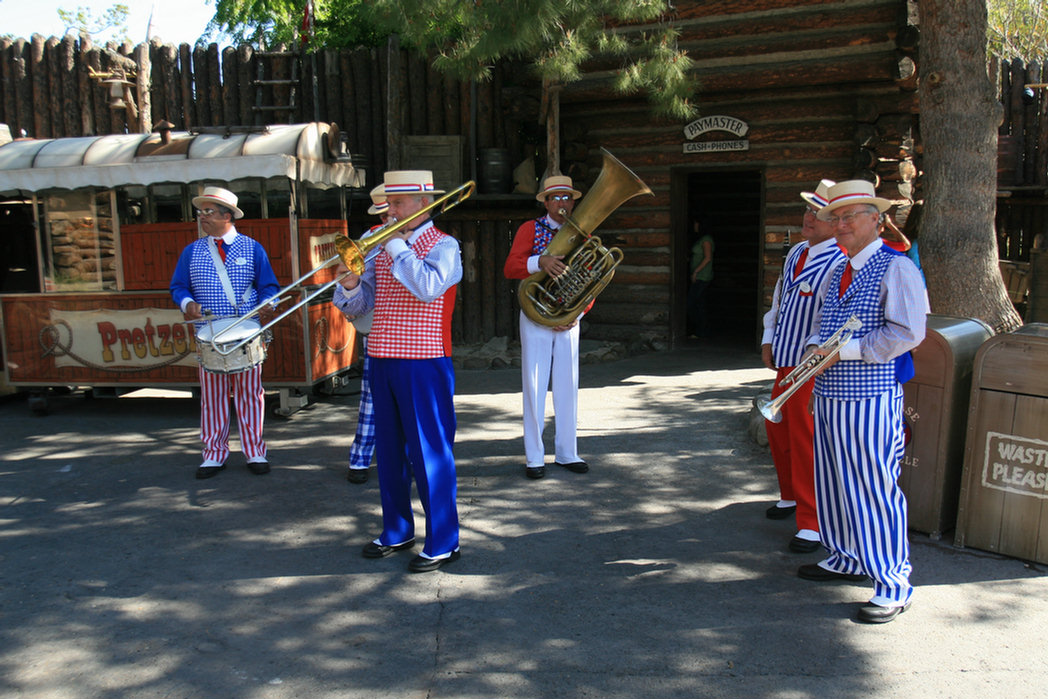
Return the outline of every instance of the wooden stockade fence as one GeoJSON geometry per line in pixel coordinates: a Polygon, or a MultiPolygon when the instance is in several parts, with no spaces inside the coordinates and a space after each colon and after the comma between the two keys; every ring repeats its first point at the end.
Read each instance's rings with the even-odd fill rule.
{"type": "MultiPolygon", "coordinates": [[[[397,163],[400,153],[389,153],[391,142],[404,135],[469,135],[475,127],[475,148],[508,147],[515,155],[520,149],[515,119],[536,117],[538,107],[522,109],[521,104],[537,104],[536,98],[524,99],[515,91],[511,106],[503,106],[503,75],[516,76],[521,71],[497,70],[493,80],[476,86],[447,78],[433,70],[430,60],[394,46],[305,52],[289,51],[258,52],[247,46],[219,48],[215,43],[205,47],[158,43],[96,46],[87,38],[34,36],[30,39],[0,39],[0,76],[4,88],[0,106],[0,123],[7,123],[13,137],[52,138],[140,132],[147,133],[163,119],[171,122],[176,130],[226,126],[317,121],[334,122],[346,133],[350,152],[365,157],[370,172],[380,172],[397,163]],[[130,110],[109,108],[109,87],[90,77],[90,72],[104,73],[116,67],[132,68],[143,74],[133,78],[137,115],[130,110]],[[298,75],[292,108],[288,81],[293,73],[298,75]]],[[[464,172],[469,173],[472,165],[464,161],[464,172]]]]}

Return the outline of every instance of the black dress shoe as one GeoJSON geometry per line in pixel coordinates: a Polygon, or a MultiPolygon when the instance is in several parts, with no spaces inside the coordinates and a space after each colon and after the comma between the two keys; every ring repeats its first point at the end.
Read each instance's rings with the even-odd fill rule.
{"type": "Polygon", "coordinates": [[[822,546],[820,541],[803,539],[797,536],[794,536],[789,543],[789,550],[798,553],[810,553],[819,550],[822,546]]]}
{"type": "Polygon", "coordinates": [[[857,620],[864,623],[875,624],[886,623],[891,621],[901,614],[908,610],[910,603],[908,602],[900,607],[888,607],[872,604],[865,605],[860,608],[857,615],[857,620]]]}
{"type": "Polygon", "coordinates": [[[370,542],[363,547],[362,554],[364,558],[383,558],[395,552],[411,548],[415,545],[415,540],[411,539],[401,543],[390,546],[380,544],[374,541],[370,542]]]}
{"type": "Polygon", "coordinates": [[[822,582],[831,581],[861,582],[867,580],[866,574],[847,574],[829,570],[817,564],[806,564],[799,567],[798,572],[798,576],[803,579],[822,582]]]}
{"type": "Polygon", "coordinates": [[[774,505],[766,510],[766,517],[770,519],[777,520],[785,519],[794,514],[797,506],[781,507],[774,505]]]}
{"type": "Polygon", "coordinates": [[[588,465],[584,462],[578,461],[579,462],[563,463],[556,462],[557,465],[575,473],[586,473],[589,469],[588,465]]]}
{"type": "Polygon", "coordinates": [[[545,475],[546,471],[544,466],[539,466],[537,467],[526,467],[525,470],[526,476],[531,479],[542,479],[545,475]]]}
{"type": "Polygon", "coordinates": [[[268,462],[248,462],[247,467],[252,474],[259,475],[263,475],[270,472],[270,466],[268,462]]]}
{"type": "Polygon", "coordinates": [[[201,480],[210,478],[216,475],[221,471],[225,469],[225,464],[219,465],[221,466],[207,467],[201,466],[196,470],[195,475],[196,478],[201,480]]]}
{"type": "Polygon", "coordinates": [[[447,564],[460,559],[460,552],[455,549],[449,556],[437,559],[431,559],[418,555],[410,562],[408,568],[411,573],[422,573],[434,571],[447,564]]]}
{"type": "Polygon", "coordinates": [[[367,482],[369,477],[367,469],[356,469],[350,468],[347,473],[347,481],[356,484],[362,484],[367,482]]]}

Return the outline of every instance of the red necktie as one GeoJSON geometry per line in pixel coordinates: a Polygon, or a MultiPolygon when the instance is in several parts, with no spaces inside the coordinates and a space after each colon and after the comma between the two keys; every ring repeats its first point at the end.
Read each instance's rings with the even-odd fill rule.
{"type": "Polygon", "coordinates": [[[796,279],[799,275],[803,269],[808,253],[808,249],[809,248],[805,247],[800,254],[797,262],[794,269],[793,278],[796,279]]]}
{"type": "Polygon", "coordinates": [[[848,262],[841,278],[839,290],[839,298],[842,297],[850,285],[852,278],[852,265],[848,262]]]}
{"type": "Polygon", "coordinates": [[[223,263],[225,263],[226,257],[227,247],[226,243],[222,240],[216,241],[219,254],[223,263]]]}

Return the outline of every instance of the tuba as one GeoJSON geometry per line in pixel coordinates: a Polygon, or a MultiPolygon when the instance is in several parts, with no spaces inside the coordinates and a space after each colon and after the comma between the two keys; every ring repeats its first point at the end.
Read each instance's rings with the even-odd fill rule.
{"type": "Polygon", "coordinates": [[[522,312],[535,323],[550,327],[570,326],[611,280],[615,269],[624,257],[619,248],[605,248],[593,232],[611,213],[627,200],[641,194],[652,194],[651,189],[631,171],[602,147],[603,162],[601,171],[593,186],[552,239],[543,254],[563,255],[567,270],[555,279],[541,271],[524,279],[519,286],[518,297],[522,312]]]}

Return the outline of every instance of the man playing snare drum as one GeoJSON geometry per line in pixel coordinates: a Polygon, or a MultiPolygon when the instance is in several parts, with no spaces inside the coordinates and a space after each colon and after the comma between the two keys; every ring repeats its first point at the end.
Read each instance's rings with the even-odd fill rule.
{"type": "MultiPolygon", "coordinates": [[[[206,187],[203,194],[192,199],[201,228],[207,234],[186,247],[179,258],[170,286],[172,296],[188,320],[196,321],[197,333],[209,326],[200,320],[206,316],[236,317],[257,306],[262,299],[271,299],[279,293],[280,288],[264,248],[256,241],[237,232],[232,220],[242,218],[244,214],[237,206],[238,198],[230,191],[217,187],[206,187]]],[[[241,445],[249,469],[254,475],[269,473],[266,445],[262,437],[264,413],[264,393],[261,380],[262,362],[260,358],[255,365],[232,371],[215,371],[202,365],[199,370],[201,390],[201,437],[204,444],[203,461],[196,471],[196,479],[210,478],[223,469],[229,453],[229,395],[232,388],[236,407],[241,445]]]]}

